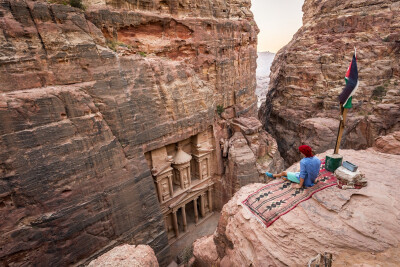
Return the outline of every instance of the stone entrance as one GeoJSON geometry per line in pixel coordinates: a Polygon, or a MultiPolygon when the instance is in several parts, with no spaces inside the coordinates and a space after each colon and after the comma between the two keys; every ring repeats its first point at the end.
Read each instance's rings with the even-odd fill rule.
{"type": "Polygon", "coordinates": [[[213,160],[215,163],[215,157],[213,145],[213,134],[212,129],[210,126],[209,129],[196,135],[182,141],[162,147],[146,153],[146,158],[150,166],[157,192],[158,198],[164,218],[165,225],[170,245],[194,229],[198,225],[208,219],[213,213],[213,188],[214,184],[213,177],[213,160]]]}

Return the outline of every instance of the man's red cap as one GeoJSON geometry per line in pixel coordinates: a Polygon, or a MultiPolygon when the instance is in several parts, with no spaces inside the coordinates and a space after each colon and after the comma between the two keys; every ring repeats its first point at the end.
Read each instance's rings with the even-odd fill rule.
{"type": "Polygon", "coordinates": [[[299,151],[305,155],[307,157],[313,157],[312,150],[310,146],[306,145],[302,145],[300,146],[299,147],[299,151]]]}

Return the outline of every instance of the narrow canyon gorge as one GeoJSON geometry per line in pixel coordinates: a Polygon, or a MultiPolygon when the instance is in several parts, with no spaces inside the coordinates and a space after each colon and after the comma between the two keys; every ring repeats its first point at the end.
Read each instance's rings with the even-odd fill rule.
{"type": "MultiPolygon", "coordinates": [[[[400,158],[400,0],[349,1],[305,0],[303,24],[290,42],[276,54],[271,69],[259,67],[262,72],[257,85],[257,35],[259,31],[250,8],[250,0],[0,0],[0,266],[105,266],[109,264],[133,266],[167,266],[186,253],[186,266],[285,266],[304,265],[322,247],[333,255],[337,263],[350,265],[348,258],[354,253],[353,262],[395,266],[400,240],[400,212],[397,206],[400,177],[396,171],[400,158]],[[342,191],[336,186],[320,192],[268,229],[246,213],[240,203],[247,195],[271,181],[264,172],[279,172],[300,160],[298,146],[307,142],[318,154],[334,147],[339,120],[338,96],[344,85],[344,76],[355,45],[357,49],[361,84],[349,114],[342,145],[346,155],[360,166],[372,183],[358,191],[342,191]],[[323,231],[317,227],[314,235],[308,236],[309,228],[305,227],[296,233],[292,225],[306,220],[310,227],[324,223],[323,231]],[[212,224],[206,235],[189,246],[182,241],[198,236],[212,224]],[[289,254],[289,250],[297,250],[303,243],[311,247],[303,254],[289,254]],[[374,214],[380,214],[380,218],[368,219],[374,214]],[[378,167],[384,177],[380,180],[378,167]]],[[[269,64],[274,55],[266,52],[259,57],[269,64]]]]}

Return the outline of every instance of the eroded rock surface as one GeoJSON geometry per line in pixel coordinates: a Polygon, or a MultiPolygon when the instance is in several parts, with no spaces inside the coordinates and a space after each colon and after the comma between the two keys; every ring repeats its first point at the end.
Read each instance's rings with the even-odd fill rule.
{"type": "Polygon", "coordinates": [[[356,46],[360,85],[353,99],[354,107],[348,111],[348,119],[343,136],[342,148],[362,149],[373,146],[375,138],[394,132],[400,129],[400,27],[400,4],[397,0],[352,1],[348,0],[336,1],[324,0],[320,1],[306,0],[303,6],[303,25],[294,36],[291,42],[278,52],[271,68],[271,77],[266,103],[262,105],[259,115],[267,130],[277,139],[281,154],[289,165],[300,159],[297,148],[301,144],[310,144],[319,153],[335,146],[337,129],[339,124],[339,105],[338,96],[345,84],[344,77],[356,46]]]}
{"type": "Polygon", "coordinates": [[[140,267],[144,266],[153,267],[158,267],[159,265],[156,257],[151,247],[146,245],[140,245],[136,246],[132,245],[122,245],[117,247],[116,247],[94,260],[89,263],[88,267],[110,267],[114,266],[119,267],[140,267]]]}
{"type": "Polygon", "coordinates": [[[385,136],[381,136],[376,139],[374,148],[378,151],[383,153],[387,153],[391,154],[400,155],[400,131],[398,131],[391,134],[385,136]]]}
{"type": "Polygon", "coordinates": [[[120,1],[86,0],[86,11],[61,4],[50,4],[58,1],[3,0],[0,4],[0,245],[0,265],[49,265],[60,266],[83,263],[121,243],[148,244],[153,248],[161,264],[165,264],[169,259],[168,239],[153,179],[144,153],[187,139],[214,125],[216,106],[235,106],[237,116],[255,116],[257,99],[254,93],[256,85],[256,37],[258,30],[251,14],[249,0],[222,1],[120,1]]]}
{"type": "MultiPolygon", "coordinates": [[[[400,156],[376,152],[372,149],[362,151],[346,150],[339,151],[345,159],[358,165],[361,172],[365,174],[368,181],[368,186],[361,189],[342,190],[335,186],[323,190],[314,194],[312,198],[299,204],[296,208],[281,217],[266,229],[241,203],[249,194],[259,189],[265,184],[253,184],[242,187],[228,203],[224,206],[217,230],[214,234],[213,238],[219,258],[213,263],[228,266],[306,266],[308,261],[319,253],[329,252],[333,254],[333,266],[398,266],[400,262],[398,257],[400,241],[400,210],[397,204],[400,199],[398,192],[400,184],[400,178],[397,168],[400,163],[400,156]]],[[[210,237],[195,242],[194,255],[204,262],[210,262],[211,257],[202,255],[213,255],[211,251],[196,252],[197,248],[213,250],[213,245],[201,245],[210,241],[210,237]]],[[[299,168],[298,163],[289,169],[294,170],[299,168]]],[[[324,154],[317,156],[322,157],[328,153],[332,153],[331,149],[324,154]]]]}

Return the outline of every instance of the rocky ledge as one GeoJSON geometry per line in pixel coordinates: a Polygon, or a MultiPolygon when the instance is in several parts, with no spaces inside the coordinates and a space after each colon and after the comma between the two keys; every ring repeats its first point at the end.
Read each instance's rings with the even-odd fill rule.
{"type": "MultiPolygon", "coordinates": [[[[309,260],[318,254],[326,252],[333,254],[333,265],[338,266],[360,265],[365,266],[399,266],[400,260],[397,256],[400,252],[400,209],[398,205],[400,198],[398,191],[400,184],[398,169],[400,162],[400,156],[377,152],[371,149],[361,151],[345,150],[340,151],[345,159],[357,164],[368,180],[368,186],[358,190],[342,190],[335,186],[323,190],[314,194],[312,198],[299,204],[296,208],[281,217],[269,227],[265,228],[253,215],[241,206],[241,202],[251,193],[259,189],[265,184],[252,184],[244,187],[224,206],[217,230],[212,236],[198,240],[194,245],[194,254],[199,265],[242,266],[305,266],[309,260]]],[[[318,156],[323,157],[331,150],[318,156]]],[[[292,168],[298,168],[295,164],[292,168]]]]}

